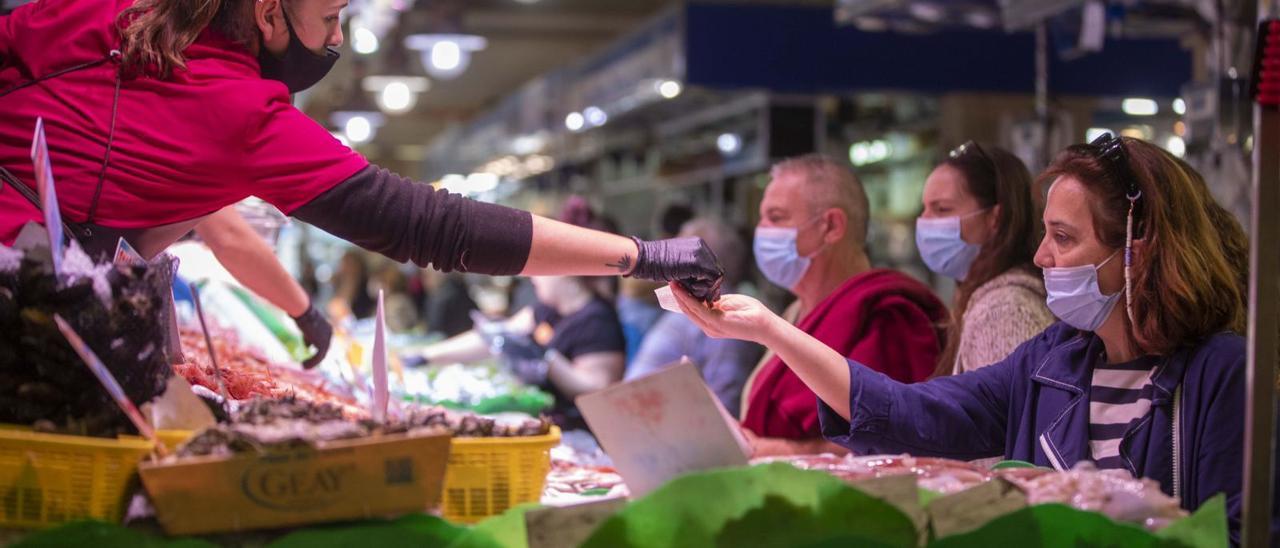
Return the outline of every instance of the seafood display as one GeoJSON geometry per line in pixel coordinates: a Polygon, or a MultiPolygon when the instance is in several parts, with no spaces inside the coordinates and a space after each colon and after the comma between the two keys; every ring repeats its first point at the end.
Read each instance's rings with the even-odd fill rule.
{"type": "Polygon", "coordinates": [[[754,460],[753,464],[772,462],[787,462],[799,468],[824,471],[847,481],[901,474],[916,474],[920,487],[942,494],[955,493],[996,478],[1007,480],[1026,492],[1028,504],[1060,503],[1081,510],[1101,513],[1115,520],[1141,525],[1155,531],[1188,514],[1180,506],[1178,500],[1163,493],[1158,483],[1148,478],[1136,478],[1124,470],[1097,470],[1089,461],[1083,461],[1071,470],[1060,472],[1045,468],[1013,468],[990,471],[970,463],[947,459],[915,457],[909,455],[843,456],[823,454],[761,459],[754,460]]]}
{"type": "Polygon", "coordinates": [[[939,458],[914,457],[909,455],[849,456],[841,457],[829,454],[756,459],[751,463],[786,462],[798,468],[824,471],[847,481],[901,474],[913,474],[918,476],[920,487],[936,492],[946,494],[958,492],[990,480],[991,473],[982,468],[966,462],[939,458]]]}
{"type": "Polygon", "coordinates": [[[146,403],[162,392],[171,373],[166,345],[168,315],[171,307],[168,287],[173,265],[162,258],[149,265],[125,266],[94,262],[75,245],[68,246],[58,278],[49,267],[47,247],[27,252],[0,246],[0,346],[0,422],[35,426],[38,430],[107,437],[136,431],[58,330],[53,319],[55,314],[65,319],[109,369],[134,404],[146,403]]]}
{"type": "MultiPolygon", "coordinates": [[[[248,400],[258,397],[266,398],[291,397],[318,403],[325,403],[340,407],[350,418],[361,418],[367,413],[358,406],[354,397],[340,388],[331,385],[322,375],[293,366],[274,364],[253,349],[239,345],[232,334],[220,331],[212,338],[221,375],[229,397],[234,400],[248,400]]],[[[181,342],[186,362],[174,365],[174,370],[185,377],[193,386],[202,386],[215,393],[220,390],[204,337],[197,329],[184,327],[181,331],[181,342]]]]}
{"type": "Polygon", "coordinates": [[[994,473],[1025,490],[1030,504],[1060,503],[1082,510],[1102,513],[1116,520],[1142,525],[1150,530],[1157,530],[1188,514],[1180,506],[1178,500],[1163,493],[1158,483],[1148,478],[1135,478],[1125,470],[1097,470],[1089,461],[1081,461],[1072,470],[1060,472],[1041,468],[999,470],[994,473]]]}
{"type": "Polygon", "coordinates": [[[583,498],[583,494],[609,495],[627,495],[626,488],[621,475],[613,467],[582,465],[569,460],[553,458],[551,462],[551,469],[547,476],[542,497],[543,503],[569,503],[590,499],[583,498]]]}
{"type": "Polygon", "coordinates": [[[290,395],[272,399],[258,397],[236,404],[229,422],[202,431],[178,448],[176,456],[224,455],[245,452],[262,452],[314,446],[322,442],[379,435],[422,432],[443,433],[461,437],[523,436],[547,434],[551,424],[546,419],[498,420],[469,413],[458,412],[439,407],[412,407],[402,417],[379,423],[366,418],[353,419],[345,408],[329,403],[318,403],[290,395]]]}

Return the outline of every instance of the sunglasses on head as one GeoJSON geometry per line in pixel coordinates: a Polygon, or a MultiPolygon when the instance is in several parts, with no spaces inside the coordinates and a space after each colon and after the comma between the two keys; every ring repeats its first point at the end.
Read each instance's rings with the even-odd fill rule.
{"type": "Polygon", "coordinates": [[[1126,196],[1131,202],[1136,200],[1142,195],[1136,179],[1130,166],[1128,155],[1121,139],[1110,132],[1106,132],[1096,138],[1086,146],[1089,153],[1102,164],[1108,175],[1125,186],[1126,196]]]}
{"type": "Polygon", "coordinates": [[[972,153],[979,155],[980,157],[989,162],[991,161],[983,149],[974,140],[969,140],[951,150],[948,154],[949,157],[953,159],[957,159],[967,154],[972,153]]]}

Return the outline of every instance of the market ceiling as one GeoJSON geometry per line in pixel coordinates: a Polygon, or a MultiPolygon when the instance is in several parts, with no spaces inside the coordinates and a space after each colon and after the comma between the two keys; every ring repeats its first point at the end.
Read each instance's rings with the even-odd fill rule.
{"type": "MultiPolygon", "coordinates": [[[[341,60],[324,80],[302,100],[305,111],[321,122],[330,122],[330,113],[343,107],[361,87],[355,76],[362,72],[372,75],[402,71],[413,76],[427,76],[416,52],[402,47],[405,36],[437,30],[443,20],[453,18],[460,31],[485,38],[485,49],[472,53],[468,68],[453,79],[430,78],[429,90],[417,95],[413,109],[405,114],[387,116],[374,141],[360,149],[374,161],[413,176],[424,144],[450,124],[467,121],[531,78],[590,54],[641,23],[670,2],[666,0],[478,0],[456,1],[422,0],[365,0],[353,1],[341,60]],[[365,55],[356,53],[350,25],[361,9],[375,9],[380,3],[409,8],[396,14],[395,24],[380,41],[376,52],[365,55]]],[[[364,92],[370,101],[376,94],[364,92]]]]}

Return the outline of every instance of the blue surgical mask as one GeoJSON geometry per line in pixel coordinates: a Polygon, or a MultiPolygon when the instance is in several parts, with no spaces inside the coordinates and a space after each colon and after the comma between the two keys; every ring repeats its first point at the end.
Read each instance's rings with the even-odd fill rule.
{"type": "Polygon", "coordinates": [[[961,236],[961,220],[987,211],[983,209],[965,215],[931,219],[921,217],[916,220],[916,243],[922,259],[932,271],[956,280],[963,280],[967,275],[971,265],[981,250],[981,246],[965,242],[961,236]]]}
{"type": "MultiPolygon", "coordinates": [[[[800,257],[797,246],[799,227],[756,227],[753,244],[756,262],[764,276],[772,283],[791,291],[801,280],[811,264],[811,257],[800,257]]],[[[805,226],[821,218],[821,216],[801,225],[805,226]]]]}
{"type": "Polygon", "coordinates": [[[1095,331],[1107,318],[1119,300],[1122,291],[1108,296],[1102,294],[1098,284],[1098,271],[1119,253],[1118,251],[1096,266],[1090,265],[1061,268],[1047,268],[1043,270],[1045,286],[1047,293],[1047,306],[1053,314],[1066,323],[1078,329],[1086,331],[1095,331]]]}

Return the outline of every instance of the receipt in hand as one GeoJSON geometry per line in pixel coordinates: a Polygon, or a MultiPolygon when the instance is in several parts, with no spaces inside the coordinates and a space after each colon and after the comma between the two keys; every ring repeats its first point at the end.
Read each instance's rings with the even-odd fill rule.
{"type": "Polygon", "coordinates": [[[662,309],[683,314],[677,302],[677,300],[670,286],[664,286],[655,290],[659,305],[662,309]]]}

